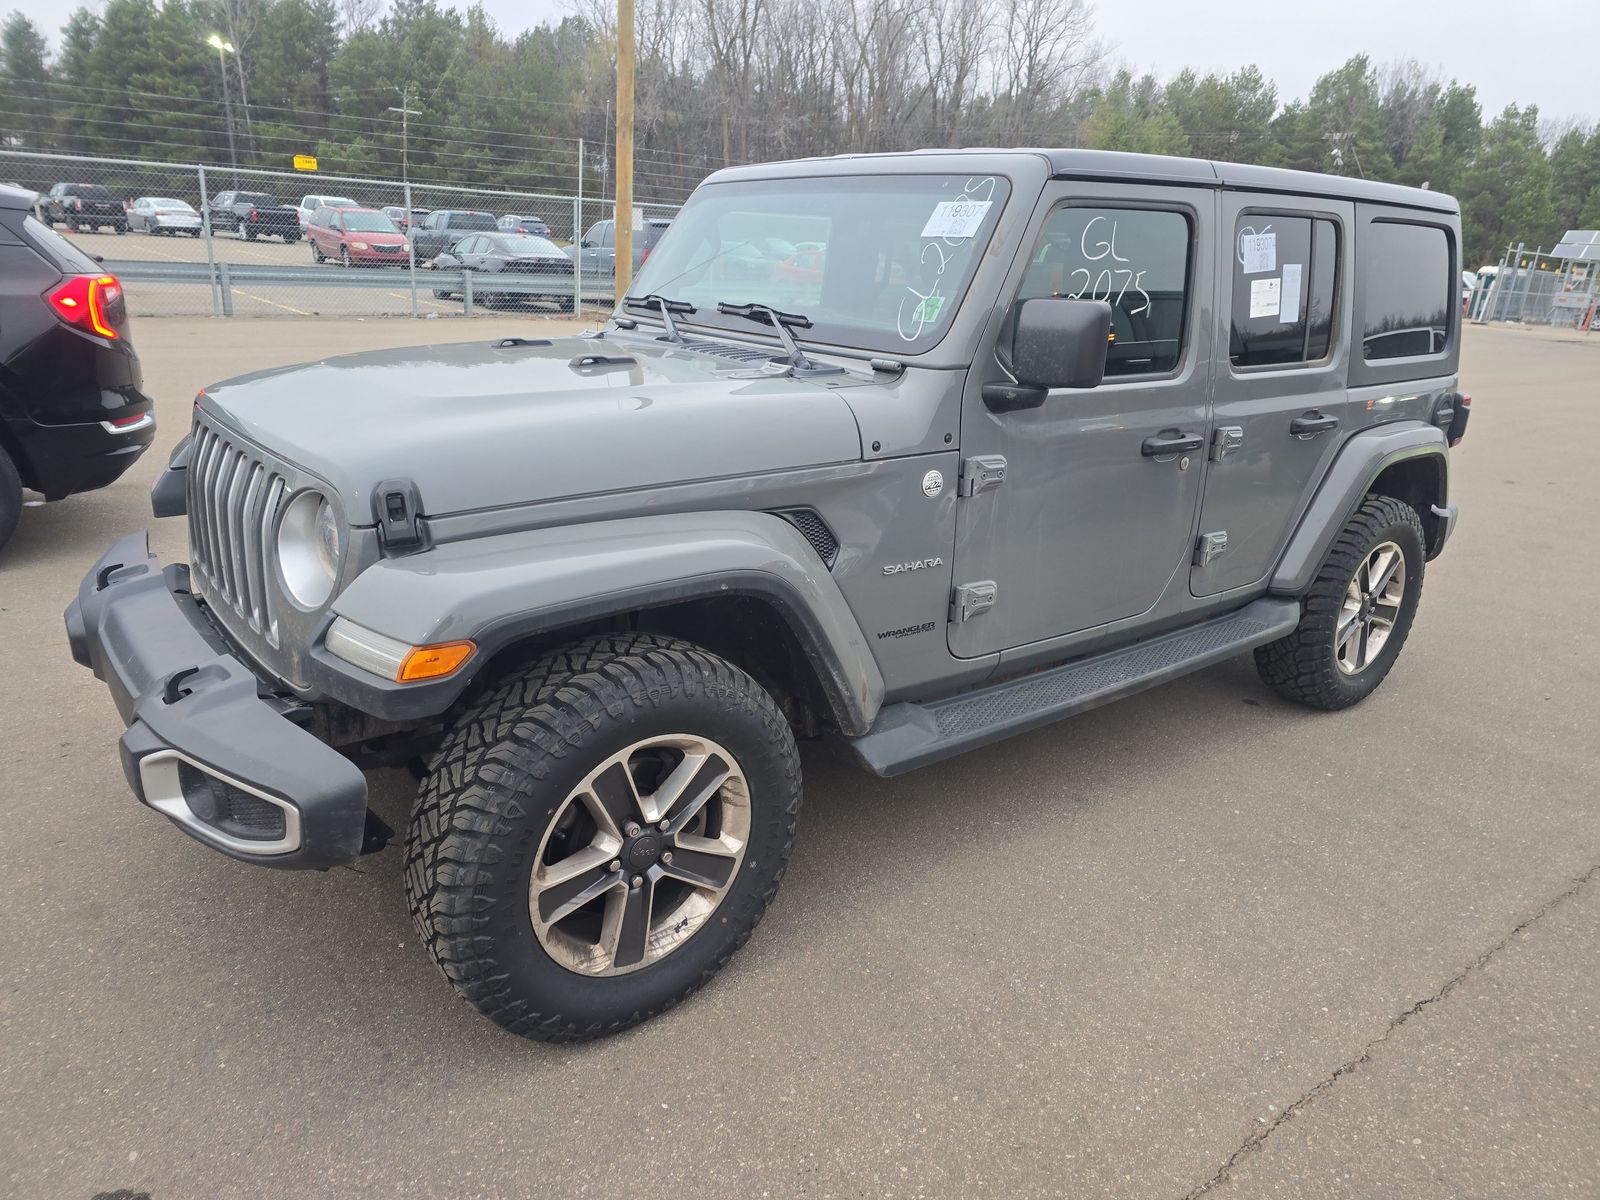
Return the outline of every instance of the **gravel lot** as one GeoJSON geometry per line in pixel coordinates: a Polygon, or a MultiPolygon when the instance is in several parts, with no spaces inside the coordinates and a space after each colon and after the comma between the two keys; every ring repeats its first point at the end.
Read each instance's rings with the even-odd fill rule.
{"type": "MultiPolygon", "coordinates": [[[[1571,521],[1600,507],[1600,337],[1470,328],[1461,372],[1477,414],[1453,465],[1462,522],[1447,555],[1430,566],[1418,625],[1394,673],[1368,704],[1330,717],[1279,703],[1243,659],[1070,722],[888,783],[862,775],[836,747],[807,748],[807,806],[794,864],[767,922],[715,983],[661,1020],[594,1046],[556,1049],[514,1040],[456,1001],[418,946],[403,903],[397,847],[325,876],[247,869],[201,848],[131,800],[116,760],[119,721],[101,684],[70,662],[59,616],[81,574],[113,538],[147,524],[146,492],[200,385],[229,374],[356,347],[522,332],[541,324],[149,320],[134,329],[164,424],[156,450],[112,490],[29,512],[0,563],[0,816],[0,1195],[83,1198],[126,1187],[154,1198],[290,1196],[1129,1197],[1592,1197],[1600,1194],[1600,753],[1600,637],[1594,617],[1600,554],[1571,521]]],[[[405,819],[406,780],[383,776],[375,802],[393,825],[405,819]]],[[[164,521],[152,537],[162,556],[184,556],[182,524],[164,521]]]]}

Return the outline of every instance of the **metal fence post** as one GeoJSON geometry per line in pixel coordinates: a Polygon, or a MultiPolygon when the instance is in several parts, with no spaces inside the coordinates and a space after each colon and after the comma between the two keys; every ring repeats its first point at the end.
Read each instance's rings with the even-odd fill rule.
{"type": "Polygon", "coordinates": [[[572,243],[574,267],[573,273],[574,293],[572,312],[574,316],[579,316],[583,299],[582,282],[582,247],[581,243],[584,170],[584,143],[581,137],[578,141],[578,157],[577,188],[573,204],[572,243]]]}
{"type": "Polygon", "coordinates": [[[410,182],[406,180],[403,185],[403,202],[405,206],[404,216],[406,221],[408,269],[409,274],[411,314],[414,319],[418,317],[418,306],[415,253],[413,242],[415,229],[410,182]]]}
{"type": "Polygon", "coordinates": [[[228,263],[224,261],[217,265],[217,275],[221,298],[222,315],[228,317],[233,316],[233,307],[230,276],[228,263]]]}
{"type": "Polygon", "coordinates": [[[471,271],[462,268],[461,273],[463,285],[462,295],[463,301],[463,315],[469,318],[472,314],[473,306],[473,279],[471,271]]]}
{"type": "Polygon", "coordinates": [[[216,276],[216,263],[209,210],[209,202],[204,165],[197,164],[200,203],[203,232],[206,249],[208,268],[208,286],[211,296],[213,317],[222,316],[216,276]]]}

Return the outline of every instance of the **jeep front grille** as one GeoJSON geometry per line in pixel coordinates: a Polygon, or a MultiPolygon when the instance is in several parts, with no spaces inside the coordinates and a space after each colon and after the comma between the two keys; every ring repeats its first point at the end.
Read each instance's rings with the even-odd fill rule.
{"type": "Polygon", "coordinates": [[[270,585],[270,556],[276,517],[288,490],[285,478],[251,446],[231,433],[197,419],[188,475],[188,509],[190,529],[191,571],[200,576],[205,598],[215,606],[226,606],[276,648],[278,643],[274,590],[270,585]]]}

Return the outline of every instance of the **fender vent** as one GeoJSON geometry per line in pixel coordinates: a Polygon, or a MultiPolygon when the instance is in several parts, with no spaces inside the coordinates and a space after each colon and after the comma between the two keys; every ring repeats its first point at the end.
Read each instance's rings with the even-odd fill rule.
{"type": "Polygon", "coordinates": [[[793,525],[807,540],[828,568],[832,568],[838,549],[838,542],[831,530],[821,516],[814,510],[807,507],[794,509],[774,510],[774,514],[781,517],[793,525]]]}

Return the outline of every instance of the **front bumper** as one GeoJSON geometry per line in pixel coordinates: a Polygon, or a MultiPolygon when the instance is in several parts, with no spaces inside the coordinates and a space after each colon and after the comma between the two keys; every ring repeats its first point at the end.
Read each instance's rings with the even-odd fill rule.
{"type": "Polygon", "coordinates": [[[353,861],[361,852],[367,812],[365,779],[358,767],[289,719],[305,708],[281,697],[231,653],[189,588],[186,566],[164,566],[150,553],[146,536],[138,533],[115,544],[91,569],[64,615],[73,657],[106,683],[127,727],[119,743],[124,772],[137,797],[198,840],[239,860],[281,868],[326,868],[353,861]]]}

